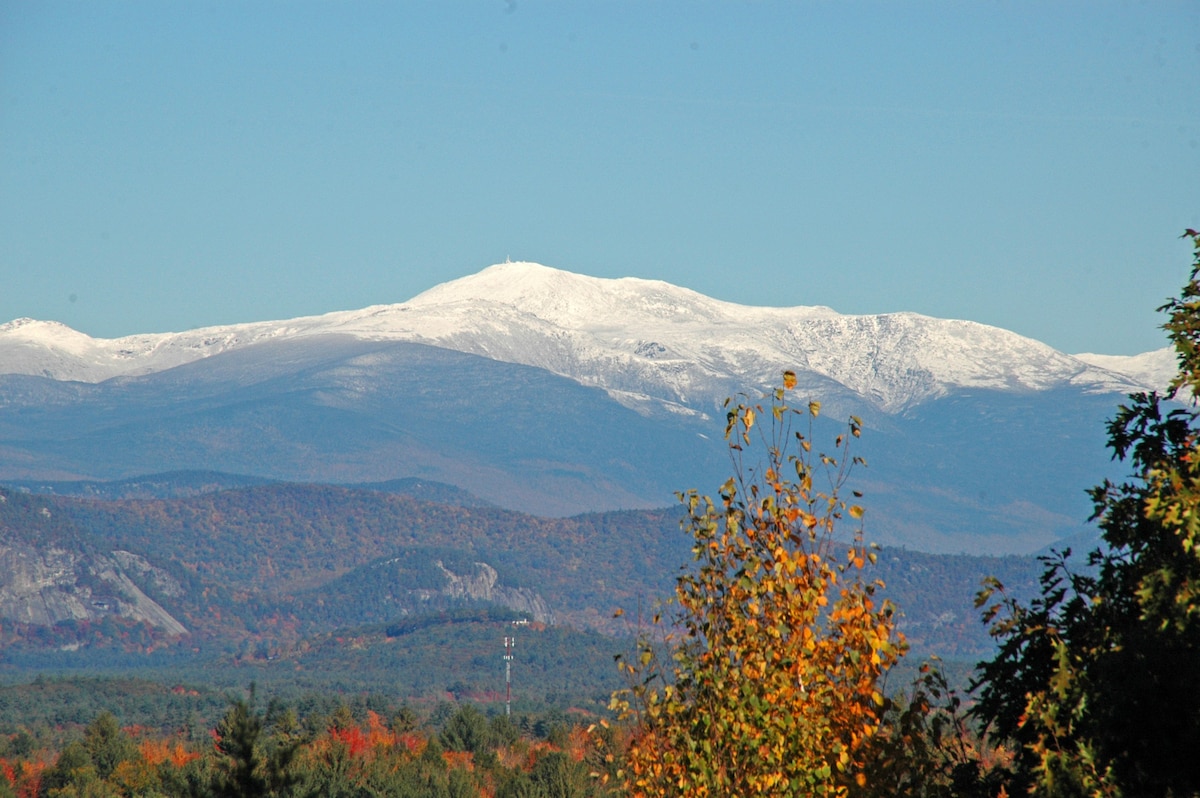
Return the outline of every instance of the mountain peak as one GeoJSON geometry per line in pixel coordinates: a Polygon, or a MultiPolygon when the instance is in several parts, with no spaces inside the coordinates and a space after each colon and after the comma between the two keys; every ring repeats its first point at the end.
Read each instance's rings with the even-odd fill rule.
{"type": "Polygon", "coordinates": [[[57,321],[45,321],[24,317],[0,325],[0,373],[44,373],[47,369],[28,370],[45,359],[79,358],[94,362],[102,348],[89,336],[57,321]]]}
{"type": "Polygon", "coordinates": [[[411,307],[427,308],[473,302],[507,306],[551,324],[574,330],[624,330],[626,334],[651,335],[662,325],[678,331],[682,325],[696,325],[707,328],[716,325],[760,323],[785,311],[789,316],[832,317],[838,315],[826,307],[758,308],[722,301],[664,281],[633,277],[607,278],[588,276],[529,262],[507,262],[489,267],[478,273],[439,285],[415,297],[406,304],[411,307]]]}
{"type": "Polygon", "coordinates": [[[631,278],[600,278],[575,273],[530,262],[506,262],[488,267],[477,273],[438,285],[416,296],[406,304],[421,306],[468,300],[481,300],[512,305],[528,312],[549,311],[555,316],[575,304],[599,299],[608,294],[618,294],[627,298],[633,293],[653,287],[681,292],[687,291],[663,282],[631,278]]]}
{"type": "Polygon", "coordinates": [[[44,321],[26,317],[22,317],[5,323],[0,324],[0,336],[12,338],[18,338],[29,341],[43,341],[77,337],[87,338],[89,337],[58,321],[44,321]]]}

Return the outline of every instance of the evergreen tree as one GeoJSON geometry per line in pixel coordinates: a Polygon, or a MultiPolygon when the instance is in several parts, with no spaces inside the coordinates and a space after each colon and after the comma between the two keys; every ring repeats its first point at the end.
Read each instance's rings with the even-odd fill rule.
{"type": "Polygon", "coordinates": [[[264,796],[285,795],[296,782],[291,765],[296,753],[295,742],[287,740],[276,740],[274,745],[267,746],[268,740],[264,737],[263,720],[253,707],[254,688],[251,684],[250,700],[235,699],[216,729],[216,749],[224,758],[221,767],[213,773],[212,792],[221,798],[260,798],[264,796]]]}
{"type": "Polygon", "coordinates": [[[108,779],[120,763],[137,758],[137,749],[133,740],[120,727],[116,717],[109,712],[101,712],[85,730],[84,745],[99,777],[103,779],[108,779]]]}

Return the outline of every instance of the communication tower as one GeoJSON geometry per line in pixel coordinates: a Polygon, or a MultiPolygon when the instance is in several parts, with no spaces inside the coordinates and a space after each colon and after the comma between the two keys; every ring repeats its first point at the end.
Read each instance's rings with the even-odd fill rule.
{"type": "Polygon", "coordinates": [[[511,665],[514,657],[515,645],[515,635],[513,636],[504,636],[504,642],[505,652],[503,658],[505,662],[506,694],[506,717],[511,717],[511,665]]]}

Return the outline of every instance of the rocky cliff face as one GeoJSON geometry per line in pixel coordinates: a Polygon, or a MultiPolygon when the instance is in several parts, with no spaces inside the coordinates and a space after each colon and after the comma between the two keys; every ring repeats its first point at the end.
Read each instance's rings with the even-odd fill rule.
{"type": "Polygon", "coordinates": [[[528,615],[535,621],[552,625],[554,621],[553,614],[543,598],[535,592],[526,588],[511,588],[498,585],[498,573],[492,566],[482,562],[474,563],[475,569],[473,573],[461,575],[453,573],[438,560],[437,565],[447,579],[447,583],[441,592],[451,598],[466,598],[482,601],[488,601],[528,615]]]}
{"type": "Polygon", "coordinates": [[[188,630],[159,604],[147,596],[127,574],[121,563],[123,558],[133,565],[145,564],[143,575],[153,576],[155,569],[139,557],[124,552],[110,557],[90,554],[61,545],[39,546],[7,536],[0,536],[0,619],[22,624],[50,626],[66,621],[95,621],[113,615],[135,621],[145,622],[171,636],[187,635],[188,630]]]}

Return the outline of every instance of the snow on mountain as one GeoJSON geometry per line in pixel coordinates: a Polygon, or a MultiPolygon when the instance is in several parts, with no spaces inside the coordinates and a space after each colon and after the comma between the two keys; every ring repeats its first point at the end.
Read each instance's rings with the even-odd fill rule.
{"type": "Polygon", "coordinates": [[[59,380],[100,382],[112,377],[145,374],[164,370],[251,342],[257,338],[251,331],[256,325],[240,325],[199,329],[186,333],[144,334],[112,339],[95,339],[57,322],[22,318],[0,325],[0,373],[37,375],[59,380]]]}
{"type": "Polygon", "coordinates": [[[1121,392],[1158,386],[1159,372],[1137,360],[1090,355],[1074,357],[1008,331],[968,321],[944,320],[908,313],[856,316],[838,314],[827,307],[751,307],[720,301],[668,283],[635,278],[607,279],[584,276],[531,263],[504,263],[433,288],[404,303],[288,320],[212,327],[183,332],[95,340],[62,324],[22,319],[0,326],[0,373],[37,374],[60,380],[98,382],[117,376],[155,372],[240,347],[319,334],[344,334],[366,339],[419,342],[540,368],[604,389],[621,402],[644,411],[706,412],[731,393],[774,386],[783,368],[795,369],[817,396],[840,395],[892,413],[960,388],[1036,391],[1071,385],[1088,392],[1121,392]]]}
{"type": "MultiPolygon", "coordinates": [[[[112,339],[95,339],[57,322],[22,318],[0,325],[0,374],[31,374],[54,379],[96,383],[118,376],[134,376],[158,372],[224,352],[270,341],[343,331],[338,327],[348,318],[367,317],[377,308],[368,308],[360,311],[332,313],[283,321],[270,321],[208,327],[182,332],[140,334],[112,339]]],[[[365,333],[362,337],[379,337],[365,333]]],[[[371,332],[369,323],[364,330],[371,332]]]]}
{"type": "Polygon", "coordinates": [[[1068,384],[1099,392],[1131,390],[1129,379],[1094,367],[1037,342],[1000,329],[965,321],[940,320],[909,313],[862,316],[840,315],[825,307],[768,308],[743,306],[719,301],[665,283],[631,278],[610,280],[581,276],[528,263],[509,263],[434,288],[406,303],[413,312],[481,319],[482,330],[467,322],[424,327],[425,342],[542,367],[615,391],[643,392],[662,399],[696,407],[698,399],[717,400],[731,391],[775,385],[783,367],[827,378],[881,409],[894,412],[957,388],[1041,390],[1068,384]],[[540,335],[540,347],[525,339],[497,351],[497,341],[506,341],[514,329],[540,335]],[[514,310],[529,318],[512,318],[514,310]]]}
{"type": "Polygon", "coordinates": [[[1132,356],[1116,356],[1087,353],[1077,354],[1073,356],[1082,361],[1118,374],[1126,375],[1142,386],[1165,394],[1171,381],[1178,372],[1177,354],[1173,347],[1166,347],[1161,349],[1132,356]]]}

